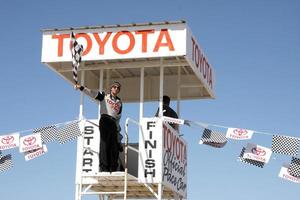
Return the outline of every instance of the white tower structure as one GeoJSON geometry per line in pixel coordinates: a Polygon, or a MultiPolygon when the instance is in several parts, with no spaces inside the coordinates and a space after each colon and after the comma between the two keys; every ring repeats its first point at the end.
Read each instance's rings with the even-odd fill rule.
{"type": "Polygon", "coordinates": [[[98,172],[99,137],[98,120],[84,119],[84,95],[81,94],[79,118],[85,120],[81,120],[81,127],[84,134],[78,139],[77,148],[76,179],[76,193],[75,200],[81,200],[84,195],[98,195],[100,199],[187,199],[187,142],[167,123],[171,121],[175,123],[182,124],[184,120],[162,117],[162,99],[165,94],[177,101],[177,112],[180,117],[180,100],[187,99],[195,99],[214,98],[214,86],[215,80],[214,71],[203,51],[185,21],[170,21],[166,22],[99,26],[58,29],[43,29],[42,62],[63,78],[69,83],[73,84],[70,44],[70,36],[73,31],[76,39],[84,48],[81,64],[79,68],[79,82],[89,88],[101,90],[108,87],[113,80],[122,83],[122,90],[120,94],[123,103],[132,102],[140,103],[139,120],[127,118],[125,126],[125,149],[122,155],[122,161],[125,168],[125,172],[98,172]],[[144,101],[159,101],[159,117],[144,118],[144,101]],[[131,134],[127,131],[129,123],[137,126],[139,130],[139,143],[129,145],[128,140],[131,134]]]}

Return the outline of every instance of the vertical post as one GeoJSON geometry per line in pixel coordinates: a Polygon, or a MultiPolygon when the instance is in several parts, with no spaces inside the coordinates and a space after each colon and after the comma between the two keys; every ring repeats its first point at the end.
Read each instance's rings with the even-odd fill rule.
{"type": "Polygon", "coordinates": [[[108,69],[106,69],[106,88],[109,88],[110,80],[110,70],[108,69]]]}
{"type": "MultiPolygon", "coordinates": [[[[79,136],[77,140],[77,149],[76,164],[76,168],[75,187],[75,200],[81,200],[81,183],[82,163],[82,158],[83,154],[82,153],[84,142],[83,136],[79,136]]],[[[84,114],[84,95],[82,91],[80,94],[79,119],[80,120],[82,120],[84,117],[83,112],[84,114]]],[[[81,71],[81,79],[80,84],[83,85],[84,85],[85,79],[85,71],[81,71]]],[[[83,64],[82,66],[85,64],[83,63],[81,64],[83,64]]]]}
{"type": "MultiPolygon", "coordinates": [[[[103,88],[103,79],[104,73],[103,69],[100,69],[100,74],[99,87],[99,91],[102,92],[103,88]]],[[[100,112],[101,106],[100,108],[100,104],[99,102],[98,109],[98,119],[99,121],[101,116],[100,112]]]]}
{"type": "Polygon", "coordinates": [[[142,117],[143,119],[144,107],[144,67],[142,67],[140,73],[140,107],[139,118],[139,122],[141,122],[142,117]]]}
{"type": "MultiPolygon", "coordinates": [[[[83,106],[84,102],[84,93],[82,92],[80,92],[80,101],[79,116],[79,120],[82,120],[84,116],[83,114],[84,112],[84,104],[83,106]]],[[[79,84],[84,85],[85,79],[85,71],[81,71],[81,83],[79,84]]]]}
{"type": "Polygon", "coordinates": [[[159,94],[159,101],[160,99],[159,106],[159,117],[162,117],[163,115],[163,96],[164,80],[164,68],[162,64],[163,60],[161,58],[160,66],[161,64],[160,69],[160,79],[159,94]]]}
{"type": "Polygon", "coordinates": [[[178,70],[177,83],[177,112],[179,119],[180,117],[180,108],[181,92],[181,66],[178,66],[178,70]]]}
{"type": "Polygon", "coordinates": [[[158,200],[162,200],[163,188],[162,183],[158,183],[158,200]]]}

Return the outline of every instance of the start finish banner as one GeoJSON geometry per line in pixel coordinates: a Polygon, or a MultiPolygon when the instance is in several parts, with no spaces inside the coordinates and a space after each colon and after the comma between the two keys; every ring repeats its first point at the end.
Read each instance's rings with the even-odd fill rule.
{"type": "Polygon", "coordinates": [[[187,143],[179,136],[178,132],[171,127],[168,123],[162,121],[158,118],[143,118],[141,122],[142,126],[142,131],[140,131],[139,140],[139,150],[140,154],[139,159],[139,182],[144,183],[161,183],[186,199],[187,191],[187,143]]]}
{"type": "Polygon", "coordinates": [[[81,144],[81,148],[79,148],[82,152],[82,169],[81,173],[83,176],[92,175],[99,172],[99,157],[98,159],[99,152],[99,148],[100,134],[99,129],[97,125],[98,124],[98,120],[87,120],[80,124],[81,131],[82,129],[84,134],[83,136],[83,140],[81,144]]]}

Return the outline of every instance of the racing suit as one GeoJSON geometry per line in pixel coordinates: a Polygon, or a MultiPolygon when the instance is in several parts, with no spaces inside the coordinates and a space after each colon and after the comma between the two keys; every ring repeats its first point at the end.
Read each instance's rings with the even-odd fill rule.
{"type": "Polygon", "coordinates": [[[99,121],[100,139],[100,146],[99,163],[101,172],[108,172],[117,171],[118,167],[119,147],[118,135],[119,133],[119,121],[121,117],[122,109],[122,103],[121,99],[110,94],[106,94],[102,92],[91,90],[82,86],[81,85],[80,90],[100,102],[100,111],[101,117],[99,121]]]}

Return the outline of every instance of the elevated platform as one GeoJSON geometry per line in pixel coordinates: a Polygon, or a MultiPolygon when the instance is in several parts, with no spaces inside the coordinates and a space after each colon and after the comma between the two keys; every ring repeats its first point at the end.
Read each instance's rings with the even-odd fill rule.
{"type": "MultiPolygon", "coordinates": [[[[87,176],[83,177],[82,186],[84,190],[88,188],[88,191],[83,192],[83,194],[105,194],[105,193],[114,195],[113,196],[114,199],[123,199],[124,195],[122,191],[124,191],[125,177],[125,172],[111,172],[113,173],[105,172],[99,173],[94,176],[87,176]],[[112,194],[114,191],[117,194],[112,194]],[[120,192],[120,194],[117,193],[120,192]]],[[[138,178],[129,174],[128,173],[127,182],[127,199],[158,199],[150,190],[152,189],[157,195],[158,191],[158,184],[150,184],[146,185],[138,182],[138,178]]],[[[175,197],[174,192],[166,187],[163,189],[163,194],[162,198],[167,199],[174,199],[175,197]]]]}

